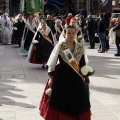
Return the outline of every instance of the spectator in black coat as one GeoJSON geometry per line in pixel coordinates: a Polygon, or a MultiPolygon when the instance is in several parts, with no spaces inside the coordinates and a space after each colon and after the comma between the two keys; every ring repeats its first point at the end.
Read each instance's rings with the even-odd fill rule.
{"type": "MultiPolygon", "coordinates": [[[[25,23],[22,17],[22,13],[21,15],[20,13],[14,22],[13,26],[15,27],[13,28],[16,28],[14,32],[14,36],[16,41],[18,42],[19,46],[20,47],[23,33],[25,25],[25,23]]],[[[16,43],[15,40],[14,42],[16,43]]]]}
{"type": "Polygon", "coordinates": [[[94,49],[95,47],[95,32],[97,29],[97,23],[92,17],[92,15],[89,15],[88,17],[87,28],[88,38],[90,43],[90,47],[88,48],[94,49]]]}

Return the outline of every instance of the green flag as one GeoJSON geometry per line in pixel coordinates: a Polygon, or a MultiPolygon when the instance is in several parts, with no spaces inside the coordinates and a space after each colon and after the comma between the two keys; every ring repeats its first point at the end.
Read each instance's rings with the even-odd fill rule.
{"type": "Polygon", "coordinates": [[[31,13],[41,12],[40,11],[40,0],[26,0],[26,12],[31,13]]]}

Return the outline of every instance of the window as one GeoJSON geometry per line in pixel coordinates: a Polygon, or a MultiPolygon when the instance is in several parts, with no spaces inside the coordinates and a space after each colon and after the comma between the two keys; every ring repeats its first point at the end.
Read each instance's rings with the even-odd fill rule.
{"type": "MultiPolygon", "coordinates": [[[[112,5],[115,6],[116,5],[116,1],[114,0],[112,0],[112,5]]],[[[119,0],[119,1],[120,1],[120,0],[119,0]]]]}

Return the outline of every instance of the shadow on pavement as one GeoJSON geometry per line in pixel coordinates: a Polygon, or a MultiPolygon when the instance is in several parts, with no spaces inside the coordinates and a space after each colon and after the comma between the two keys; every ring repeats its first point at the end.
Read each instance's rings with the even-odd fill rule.
{"type": "Polygon", "coordinates": [[[8,85],[8,82],[10,84],[12,82],[12,83],[16,81],[12,81],[7,80],[3,79],[5,80],[0,80],[0,106],[4,105],[8,105],[15,106],[13,105],[25,108],[36,108],[36,107],[32,105],[27,103],[22,103],[25,101],[23,100],[23,102],[18,102],[13,100],[13,99],[17,98],[24,98],[22,99],[27,98],[27,96],[25,96],[18,94],[13,93],[18,91],[19,92],[23,92],[23,90],[16,88],[18,87],[13,86],[13,85],[8,85]],[[14,98],[12,99],[11,98],[12,96],[14,98]]]}
{"type": "Polygon", "coordinates": [[[16,43],[15,45],[11,45],[12,48],[19,48],[19,47],[16,43]]]}
{"type": "Polygon", "coordinates": [[[89,56],[90,65],[89,63],[89,65],[93,68],[95,69],[95,74],[92,76],[99,77],[103,77],[113,79],[118,79],[114,76],[117,75],[117,77],[120,73],[120,60],[119,62],[120,58],[119,56],[119,58],[115,57],[116,58],[111,57],[107,57],[97,56],[89,56]]]}
{"type": "Polygon", "coordinates": [[[90,85],[90,89],[96,90],[102,92],[113,94],[120,94],[120,89],[111,88],[103,87],[94,86],[90,85]]]}

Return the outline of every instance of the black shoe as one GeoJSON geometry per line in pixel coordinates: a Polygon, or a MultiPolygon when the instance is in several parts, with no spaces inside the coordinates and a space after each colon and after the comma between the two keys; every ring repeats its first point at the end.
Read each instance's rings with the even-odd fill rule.
{"type": "Polygon", "coordinates": [[[98,51],[98,53],[104,53],[106,51],[98,51]]]}
{"type": "Polygon", "coordinates": [[[109,49],[106,49],[105,52],[108,52],[109,49]]]}
{"type": "Polygon", "coordinates": [[[116,56],[120,56],[120,54],[116,53],[117,54],[113,54],[116,56]]]}
{"type": "Polygon", "coordinates": [[[98,51],[97,49],[98,53],[102,50],[98,49],[98,51]]]}
{"type": "Polygon", "coordinates": [[[42,68],[45,68],[45,65],[43,63],[42,68]]]}
{"type": "Polygon", "coordinates": [[[94,49],[94,47],[88,47],[88,49],[94,49]]]}
{"type": "Polygon", "coordinates": [[[88,47],[88,49],[93,49],[90,47],[88,47]]]}
{"type": "Polygon", "coordinates": [[[45,68],[48,69],[48,65],[47,64],[45,68]]]}

